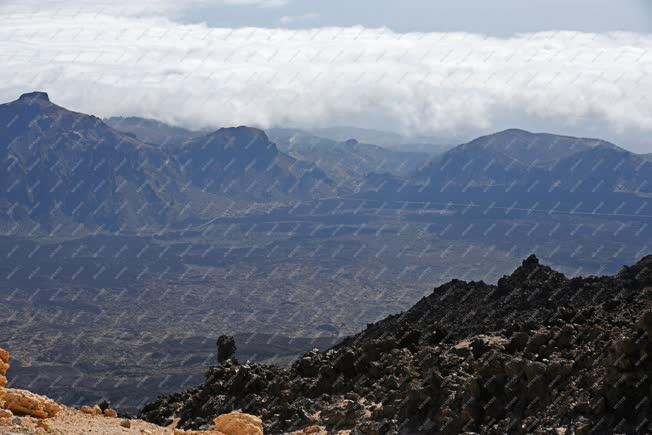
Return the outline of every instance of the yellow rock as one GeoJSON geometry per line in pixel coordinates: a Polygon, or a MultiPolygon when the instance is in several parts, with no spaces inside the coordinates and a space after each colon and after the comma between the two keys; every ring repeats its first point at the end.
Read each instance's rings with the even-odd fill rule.
{"type": "Polygon", "coordinates": [[[84,405],[80,409],[81,412],[86,414],[93,415],[100,415],[102,414],[102,410],[96,405],[93,407],[88,406],[84,405]]]}
{"type": "Polygon", "coordinates": [[[3,399],[5,402],[5,408],[10,410],[15,413],[27,415],[38,418],[44,418],[53,417],[63,409],[60,405],[46,397],[35,394],[25,390],[15,389],[5,389],[3,399]]]}
{"type": "Polygon", "coordinates": [[[215,430],[223,433],[227,435],[263,435],[263,426],[262,421],[259,417],[235,411],[230,413],[219,416],[214,420],[215,430]]]}

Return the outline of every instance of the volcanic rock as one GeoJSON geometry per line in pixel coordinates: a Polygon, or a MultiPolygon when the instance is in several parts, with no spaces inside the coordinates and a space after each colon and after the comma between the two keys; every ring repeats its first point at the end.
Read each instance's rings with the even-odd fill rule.
{"type": "Polygon", "coordinates": [[[209,368],[204,385],[161,398],[142,409],[141,418],[164,425],[178,419],[180,428],[197,428],[210,423],[216,416],[238,409],[261,417],[266,433],[302,432],[306,427],[323,427],[329,433],[345,430],[358,434],[425,433],[651,433],[652,342],[649,338],[652,324],[652,256],[614,276],[569,279],[530,256],[512,275],[501,278],[497,285],[454,280],[435,289],[406,312],[386,318],[324,352],[310,351],[288,368],[257,364],[241,366],[227,364],[209,368]]]}

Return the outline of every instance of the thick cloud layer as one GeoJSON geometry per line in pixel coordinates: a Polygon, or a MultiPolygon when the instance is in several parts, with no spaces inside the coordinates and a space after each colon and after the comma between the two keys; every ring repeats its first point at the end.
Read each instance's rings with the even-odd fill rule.
{"type": "MultiPolygon", "coordinates": [[[[652,92],[652,36],[643,34],[623,33],[598,34],[570,32],[524,34],[507,39],[464,33],[395,33],[389,30],[358,27],[299,30],[247,28],[229,29],[183,24],[146,13],[73,10],[60,6],[58,14],[31,12],[24,8],[0,8],[0,56],[4,62],[0,74],[0,99],[13,100],[21,93],[37,89],[49,92],[53,101],[75,109],[103,116],[131,114],[152,117],[187,127],[214,127],[245,124],[263,126],[311,126],[350,125],[397,130],[405,134],[430,135],[452,142],[465,140],[474,135],[510,127],[601,136],[638,151],[652,152],[645,138],[652,132],[652,105],[648,97],[652,92]]],[[[223,0],[272,6],[275,0],[223,0]]]]}

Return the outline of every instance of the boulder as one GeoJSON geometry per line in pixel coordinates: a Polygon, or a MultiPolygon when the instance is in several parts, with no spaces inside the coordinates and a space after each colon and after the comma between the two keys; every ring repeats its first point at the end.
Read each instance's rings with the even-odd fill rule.
{"type": "Polygon", "coordinates": [[[214,419],[214,429],[227,435],[263,435],[263,427],[262,420],[258,417],[240,412],[236,411],[222,415],[214,419]]]}
{"type": "Polygon", "coordinates": [[[5,408],[17,414],[27,415],[38,418],[47,418],[52,417],[59,413],[62,409],[60,405],[44,396],[38,395],[25,390],[15,389],[5,389],[4,394],[5,408]]]}
{"type": "Polygon", "coordinates": [[[117,418],[118,416],[117,411],[111,408],[108,408],[103,411],[104,416],[112,418],[117,418]]]}
{"type": "Polygon", "coordinates": [[[84,405],[80,409],[81,412],[85,414],[94,415],[98,415],[102,414],[102,412],[101,408],[97,405],[93,407],[88,406],[84,405]]]}

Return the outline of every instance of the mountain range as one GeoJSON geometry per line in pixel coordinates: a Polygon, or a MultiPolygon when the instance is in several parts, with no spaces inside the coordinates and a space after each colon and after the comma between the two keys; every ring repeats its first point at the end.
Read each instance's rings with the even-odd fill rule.
{"type": "Polygon", "coordinates": [[[361,139],[334,140],[306,131],[237,127],[195,132],[140,118],[101,119],[59,107],[39,91],[0,106],[0,156],[3,166],[0,196],[0,245],[4,254],[0,267],[0,339],[14,354],[12,386],[46,394],[67,404],[107,398],[132,413],[157,395],[201,382],[206,361],[212,357],[215,331],[246,338],[243,358],[283,364],[312,347],[323,348],[371,323],[413,306],[430,286],[458,278],[495,283],[531,252],[569,276],[614,273],[649,252],[652,228],[649,223],[650,161],[604,141],[507,130],[446,150],[423,154],[361,139]]]}
{"type": "Polygon", "coordinates": [[[179,142],[171,140],[163,146],[138,139],[136,134],[118,131],[96,117],[67,110],[51,102],[45,92],[33,92],[21,96],[18,100],[0,105],[0,157],[6,165],[0,180],[2,191],[0,198],[10,220],[31,222],[46,227],[65,226],[130,230],[146,227],[150,229],[197,219],[202,213],[249,209],[255,201],[270,203],[279,199],[305,199],[334,193],[334,182],[312,164],[297,160],[279,151],[262,131],[246,127],[228,128],[201,135],[190,135],[179,142]]]}

